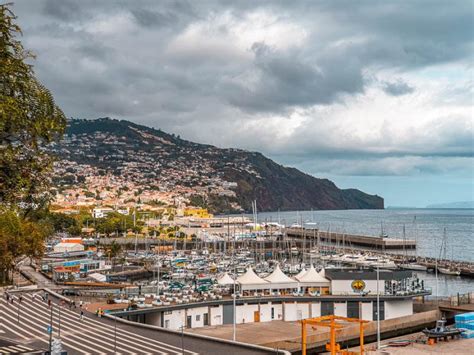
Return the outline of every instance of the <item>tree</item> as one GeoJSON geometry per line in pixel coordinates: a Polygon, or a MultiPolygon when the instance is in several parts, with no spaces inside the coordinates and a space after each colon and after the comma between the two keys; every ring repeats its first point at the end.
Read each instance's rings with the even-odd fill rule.
{"type": "Polygon", "coordinates": [[[44,251],[44,239],[51,231],[49,225],[36,222],[25,219],[15,211],[3,209],[0,213],[0,284],[6,284],[11,278],[10,274],[13,268],[15,259],[23,255],[35,258],[40,257],[44,251]]]}
{"type": "Polygon", "coordinates": [[[10,9],[10,4],[0,5],[0,283],[8,283],[11,278],[11,272],[16,259],[20,256],[40,257],[44,251],[44,238],[54,230],[47,222],[35,216],[35,212],[44,209],[52,196],[48,188],[50,184],[53,158],[48,152],[48,145],[61,137],[67,124],[63,113],[56,105],[50,92],[36,80],[32,66],[26,62],[34,58],[31,52],[25,50],[17,38],[21,33],[21,29],[15,22],[16,17],[10,9]]]}
{"type": "Polygon", "coordinates": [[[64,131],[66,122],[63,112],[57,107],[51,94],[45,87],[36,80],[32,66],[25,62],[34,58],[31,52],[25,50],[17,38],[21,33],[21,29],[15,22],[16,18],[8,5],[0,5],[0,204],[15,206],[21,205],[27,212],[41,204],[45,204],[50,198],[48,188],[53,159],[45,148],[51,143],[60,138],[64,131]]]}

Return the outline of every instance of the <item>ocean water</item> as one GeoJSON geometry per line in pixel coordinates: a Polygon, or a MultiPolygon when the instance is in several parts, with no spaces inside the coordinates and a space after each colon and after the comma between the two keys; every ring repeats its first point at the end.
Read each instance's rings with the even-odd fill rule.
{"type": "Polygon", "coordinates": [[[316,211],[266,212],[258,213],[258,222],[269,221],[279,222],[288,226],[294,223],[316,222],[320,230],[340,233],[370,235],[377,236],[381,234],[381,229],[390,238],[403,238],[403,230],[405,226],[405,234],[407,239],[415,239],[417,243],[417,254],[421,256],[439,257],[444,255],[444,250],[448,259],[474,262],[474,209],[388,209],[384,210],[350,210],[316,211]],[[443,243],[444,237],[444,229],[446,229],[446,243],[443,243]]]}

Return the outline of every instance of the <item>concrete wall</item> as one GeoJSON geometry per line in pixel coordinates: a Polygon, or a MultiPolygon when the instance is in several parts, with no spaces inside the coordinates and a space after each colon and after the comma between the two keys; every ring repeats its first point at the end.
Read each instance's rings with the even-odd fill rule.
{"type": "Polygon", "coordinates": [[[342,302],[340,303],[334,303],[334,315],[345,317],[347,317],[347,304],[346,302],[342,302]]]}
{"type": "Polygon", "coordinates": [[[197,308],[193,308],[187,309],[187,313],[186,316],[192,316],[192,328],[196,328],[203,327],[204,325],[204,314],[209,312],[208,311],[208,307],[195,307],[197,308]]]}
{"type": "Polygon", "coordinates": [[[297,316],[296,314],[297,320],[299,320],[309,318],[309,303],[297,303],[296,308],[297,316]]]}
{"type": "Polygon", "coordinates": [[[238,324],[245,323],[254,322],[254,312],[259,310],[258,309],[258,305],[256,304],[251,305],[245,304],[246,305],[236,306],[236,323],[238,324]]]}
{"type": "Polygon", "coordinates": [[[390,319],[399,317],[408,316],[413,314],[413,304],[411,299],[409,300],[386,301],[385,302],[385,319],[390,319]]]}
{"type": "Polygon", "coordinates": [[[214,326],[215,325],[222,325],[223,323],[223,309],[222,305],[217,306],[219,307],[210,307],[210,325],[214,326]]]}
{"type": "Polygon", "coordinates": [[[270,307],[274,308],[274,320],[283,320],[283,305],[281,304],[272,304],[272,306],[270,307]]]}
{"type": "Polygon", "coordinates": [[[270,302],[265,304],[260,304],[260,322],[268,322],[272,320],[271,317],[271,309],[272,307],[270,302]]]}
{"type": "Polygon", "coordinates": [[[372,321],[373,319],[373,303],[371,302],[362,302],[361,305],[362,310],[361,311],[362,319],[364,320],[368,320],[372,321]]]}
{"type": "Polygon", "coordinates": [[[320,317],[321,315],[321,303],[319,302],[315,302],[317,303],[311,303],[311,317],[320,317]]]}
{"type": "Polygon", "coordinates": [[[166,314],[166,312],[163,312],[163,327],[169,329],[176,330],[180,329],[181,326],[185,325],[185,311],[184,309],[182,310],[176,310],[169,313],[171,314],[166,314]]]}
{"type": "MultiPolygon", "coordinates": [[[[310,303],[306,302],[299,303],[293,302],[274,304],[267,302],[268,303],[238,305],[236,308],[236,323],[254,323],[254,312],[259,311],[260,315],[260,322],[269,322],[273,320],[295,321],[312,317],[317,317],[321,316],[321,302],[315,302],[310,303]],[[274,317],[272,320],[272,309],[273,308],[274,317]]],[[[168,329],[179,330],[182,325],[186,325],[186,316],[192,316],[192,328],[204,327],[204,314],[209,313],[209,326],[218,326],[223,324],[223,305],[216,307],[201,307],[189,308],[186,310],[176,310],[169,314],[165,312],[148,313],[146,316],[146,323],[165,327],[168,323],[168,329]],[[162,316],[163,322],[160,321],[162,316]]],[[[391,319],[399,317],[408,316],[413,314],[413,302],[411,298],[406,300],[392,300],[384,302],[385,308],[385,319],[391,319]]],[[[375,302],[361,302],[361,312],[363,320],[372,320],[373,312],[373,307],[375,307],[375,302]]],[[[340,316],[347,317],[347,302],[334,302],[334,314],[340,316]]]]}
{"type": "MultiPolygon", "coordinates": [[[[337,295],[350,295],[359,294],[359,292],[354,292],[351,286],[353,280],[333,280],[331,284],[332,294],[337,295]]],[[[364,292],[368,292],[371,294],[376,294],[377,286],[377,280],[361,280],[365,282],[365,287],[364,292]]],[[[380,293],[384,293],[384,281],[379,279],[379,289],[380,293]]]]}
{"type": "Polygon", "coordinates": [[[296,321],[297,319],[297,310],[296,303],[284,303],[284,321],[296,321]]]}

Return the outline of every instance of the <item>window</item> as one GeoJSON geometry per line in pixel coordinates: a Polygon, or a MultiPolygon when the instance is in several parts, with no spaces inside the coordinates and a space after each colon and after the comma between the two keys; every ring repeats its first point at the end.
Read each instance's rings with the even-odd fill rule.
{"type": "Polygon", "coordinates": [[[200,321],[200,315],[196,315],[196,321],[200,321]]]}
{"type": "Polygon", "coordinates": [[[164,315],[168,315],[172,314],[172,311],[164,311],[164,313],[163,311],[164,315]]]}

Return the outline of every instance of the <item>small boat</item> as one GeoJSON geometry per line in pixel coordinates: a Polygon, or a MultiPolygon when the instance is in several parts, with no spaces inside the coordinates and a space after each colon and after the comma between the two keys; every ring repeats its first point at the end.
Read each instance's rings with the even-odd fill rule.
{"type": "Polygon", "coordinates": [[[462,273],[459,270],[453,269],[448,268],[438,267],[438,271],[443,274],[449,275],[453,275],[458,276],[462,273]]]}
{"type": "Polygon", "coordinates": [[[427,267],[426,266],[414,263],[407,263],[403,264],[400,264],[399,267],[403,269],[409,270],[422,271],[427,271],[427,267]]]}
{"type": "Polygon", "coordinates": [[[434,339],[440,338],[455,337],[460,336],[463,331],[463,330],[446,326],[446,320],[447,319],[443,318],[441,320],[437,320],[436,324],[436,328],[430,329],[425,328],[422,332],[429,338],[436,338],[434,339]]]}

